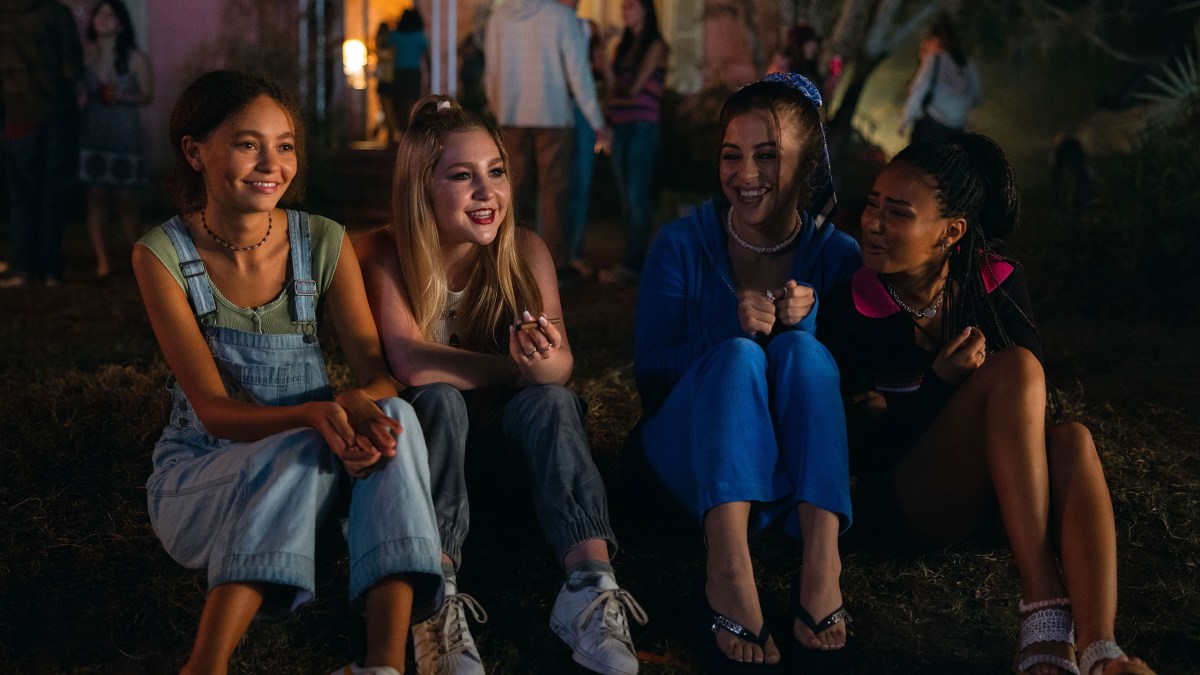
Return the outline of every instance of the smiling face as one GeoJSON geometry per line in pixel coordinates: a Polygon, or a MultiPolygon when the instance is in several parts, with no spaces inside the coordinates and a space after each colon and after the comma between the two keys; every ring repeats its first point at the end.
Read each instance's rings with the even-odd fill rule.
{"type": "Polygon", "coordinates": [[[434,167],[430,185],[432,206],[442,244],[470,243],[485,246],[494,240],[507,214],[510,191],[508,176],[498,148],[491,135],[481,129],[452,133],[447,137],[442,157],[434,167]]]}
{"type": "Polygon", "coordinates": [[[289,187],[298,167],[295,130],[291,118],[281,106],[268,96],[259,96],[241,111],[229,117],[201,141],[185,135],[183,142],[185,155],[192,166],[203,173],[207,202],[212,206],[240,214],[271,211],[289,187]]]}
{"type": "Polygon", "coordinates": [[[967,225],[962,218],[941,218],[936,188],[929,176],[907,162],[892,162],[879,174],[870,192],[861,219],[863,265],[878,274],[924,274],[941,268],[948,255],[941,247],[941,243],[950,248],[960,239],[967,225]]]}
{"type": "Polygon", "coordinates": [[[773,115],[766,109],[755,109],[732,117],[726,127],[720,155],[719,176],[724,195],[731,202],[734,220],[741,225],[760,230],[792,229],[799,197],[799,170],[802,160],[799,146],[792,140],[798,137],[798,122],[786,115],[780,117],[778,129],[773,115]]]}

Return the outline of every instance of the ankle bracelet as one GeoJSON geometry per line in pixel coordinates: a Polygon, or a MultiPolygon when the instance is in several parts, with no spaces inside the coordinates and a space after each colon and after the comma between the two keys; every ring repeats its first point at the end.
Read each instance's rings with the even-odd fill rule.
{"type": "Polygon", "coordinates": [[[1026,603],[1022,600],[1019,600],[1018,607],[1019,613],[1025,614],[1048,608],[1070,607],[1070,599],[1066,597],[1060,598],[1043,600],[1026,603]]]}

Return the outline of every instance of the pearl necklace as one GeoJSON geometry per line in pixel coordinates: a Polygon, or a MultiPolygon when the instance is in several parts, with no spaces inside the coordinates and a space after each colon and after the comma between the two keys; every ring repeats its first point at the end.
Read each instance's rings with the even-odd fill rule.
{"type": "Polygon", "coordinates": [[[789,235],[782,241],[774,246],[766,247],[762,247],[751,244],[740,237],[737,233],[733,225],[732,208],[727,211],[726,222],[725,221],[727,231],[733,240],[740,246],[755,253],[764,254],[770,254],[778,252],[792,243],[800,232],[801,228],[801,222],[798,212],[796,215],[796,225],[789,235]]]}
{"type": "Polygon", "coordinates": [[[242,252],[254,250],[260,247],[265,243],[271,232],[272,228],[272,215],[270,211],[268,213],[268,226],[266,232],[261,240],[255,244],[247,246],[237,246],[230,243],[214,233],[207,224],[205,217],[205,209],[201,210],[201,221],[204,228],[208,235],[216,241],[220,245],[229,250],[237,252],[242,252]]]}
{"type": "Polygon", "coordinates": [[[944,280],[935,298],[929,305],[920,310],[916,310],[911,307],[902,301],[890,283],[885,278],[884,283],[885,288],[890,296],[897,305],[918,319],[929,318],[935,317],[943,301],[945,294],[946,283],[944,280]]]}

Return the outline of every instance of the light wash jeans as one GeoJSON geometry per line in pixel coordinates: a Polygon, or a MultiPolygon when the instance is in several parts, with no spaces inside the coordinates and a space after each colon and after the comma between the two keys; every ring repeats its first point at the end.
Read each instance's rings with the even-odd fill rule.
{"type": "MultiPolygon", "coordinates": [[[[499,414],[501,427],[498,440],[518,457],[531,482],[533,500],[539,523],[560,565],[570,547],[590,539],[605,539],[612,555],[618,546],[609,523],[606,492],[601,477],[593,461],[583,427],[583,403],[572,391],[559,385],[543,385],[524,388],[508,399],[498,399],[501,410],[480,410],[468,401],[480,392],[462,392],[447,383],[435,383],[405,390],[402,395],[412,403],[428,443],[432,493],[443,550],[458,566],[461,561],[461,549],[469,528],[469,507],[465,471],[469,432],[475,427],[487,426],[486,418],[499,414]]],[[[492,451],[496,449],[475,447],[475,436],[470,447],[474,451],[492,451]]]]}

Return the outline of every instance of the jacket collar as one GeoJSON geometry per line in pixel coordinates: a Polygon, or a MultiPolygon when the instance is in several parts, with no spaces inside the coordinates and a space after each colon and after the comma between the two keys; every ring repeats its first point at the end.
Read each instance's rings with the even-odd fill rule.
{"type": "MultiPolygon", "coordinates": [[[[706,256],[723,277],[730,288],[734,288],[730,262],[726,245],[727,239],[723,215],[729,207],[728,201],[723,198],[714,198],[693,209],[691,217],[696,232],[706,256]]],[[[802,229],[796,240],[796,257],[792,266],[791,277],[799,281],[810,278],[813,267],[820,258],[820,253],[825,242],[832,237],[835,227],[828,221],[817,227],[811,216],[806,211],[801,211],[802,229]]]]}
{"type": "MultiPolygon", "coordinates": [[[[851,278],[851,291],[856,310],[865,317],[875,319],[887,317],[900,311],[899,307],[891,297],[879,276],[865,267],[861,267],[851,278]]],[[[988,273],[982,273],[983,280],[987,293],[991,293],[1010,276],[1014,268],[1012,264],[996,256],[991,256],[988,261],[988,273]]]]}

